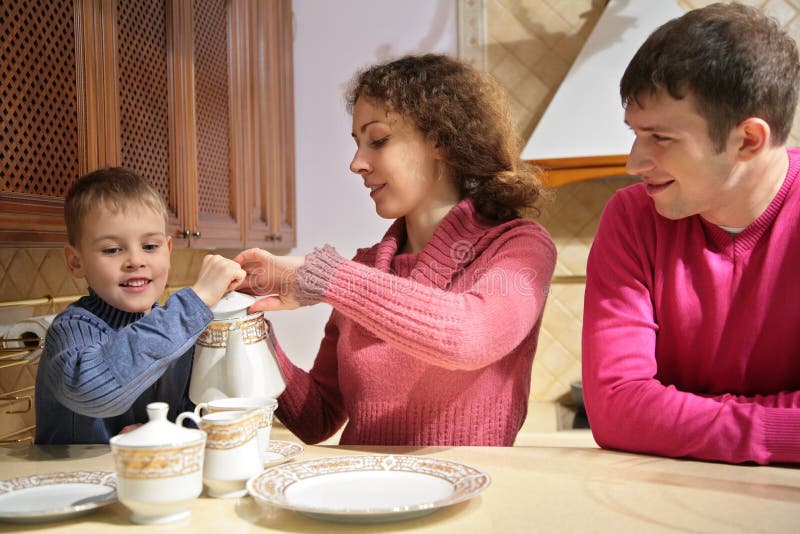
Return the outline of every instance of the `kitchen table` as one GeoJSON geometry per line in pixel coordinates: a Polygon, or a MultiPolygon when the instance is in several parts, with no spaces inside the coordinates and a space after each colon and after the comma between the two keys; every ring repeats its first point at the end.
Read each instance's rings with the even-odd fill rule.
{"type": "MultiPolygon", "coordinates": [[[[222,500],[202,496],[193,502],[191,516],[181,522],[163,525],[133,525],[128,521],[129,512],[119,501],[68,521],[27,525],[0,523],[0,530],[87,533],[179,532],[233,534],[251,532],[451,532],[461,534],[477,533],[584,532],[800,532],[800,467],[790,466],[731,465],[630,454],[598,449],[586,430],[583,438],[573,432],[554,432],[528,441],[537,445],[508,447],[375,447],[307,446],[295,462],[338,455],[375,454],[412,454],[451,460],[476,466],[491,475],[491,485],[476,498],[441,509],[423,517],[391,523],[368,525],[341,524],[313,519],[290,510],[260,505],[251,497],[222,500]]],[[[0,447],[0,479],[57,471],[90,470],[113,470],[113,460],[109,447],[101,445],[46,446],[16,445],[0,447]]]]}

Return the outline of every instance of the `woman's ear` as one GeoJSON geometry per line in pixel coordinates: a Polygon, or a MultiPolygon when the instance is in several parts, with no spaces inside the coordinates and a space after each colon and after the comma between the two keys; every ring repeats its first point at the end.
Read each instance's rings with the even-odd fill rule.
{"type": "Polygon", "coordinates": [[[738,157],[744,161],[750,160],[770,145],[771,134],[771,130],[767,122],[762,119],[755,117],[751,117],[742,121],[736,128],[740,138],[738,145],[738,157]]]}
{"type": "Polygon", "coordinates": [[[85,275],[80,255],[76,248],[70,245],[65,245],[64,250],[66,264],[73,278],[84,278],[85,275]]]}

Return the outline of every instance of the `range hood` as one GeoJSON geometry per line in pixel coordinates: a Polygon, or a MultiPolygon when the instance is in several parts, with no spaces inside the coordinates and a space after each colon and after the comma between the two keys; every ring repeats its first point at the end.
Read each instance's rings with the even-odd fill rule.
{"type": "Polygon", "coordinates": [[[610,0],[523,150],[521,159],[534,162],[545,170],[544,182],[548,185],[555,186],[581,180],[626,174],[624,168],[634,136],[624,122],[624,114],[619,95],[619,82],[628,63],[640,46],[657,27],[671,19],[681,16],[683,12],[673,0],[610,0]]]}

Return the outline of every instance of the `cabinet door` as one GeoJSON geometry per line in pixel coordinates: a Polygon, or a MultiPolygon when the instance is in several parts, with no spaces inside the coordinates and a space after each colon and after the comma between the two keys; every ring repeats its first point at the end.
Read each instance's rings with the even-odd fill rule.
{"type": "Polygon", "coordinates": [[[116,51],[119,132],[120,140],[120,164],[135,171],[150,181],[166,200],[170,215],[169,224],[176,246],[186,246],[190,242],[185,232],[194,230],[190,209],[190,200],[193,186],[191,171],[185,163],[189,144],[174,143],[193,128],[183,126],[180,133],[175,131],[178,125],[182,125],[184,108],[170,99],[184,97],[181,91],[173,91],[171,84],[180,73],[171,68],[170,60],[180,61],[180,50],[171,53],[170,41],[171,33],[169,4],[164,0],[117,0],[115,14],[117,38],[113,44],[116,51]]]}
{"type": "Polygon", "coordinates": [[[42,244],[63,244],[66,238],[63,222],[63,195],[79,174],[78,115],[73,0],[53,0],[45,3],[20,0],[3,1],[0,22],[0,245],[42,244]]]}
{"type": "Polygon", "coordinates": [[[233,159],[236,173],[242,177],[245,202],[244,207],[246,246],[264,248],[277,252],[286,252],[296,244],[295,227],[294,138],[292,47],[292,14],[290,1],[251,2],[247,0],[231,0],[233,83],[234,120],[238,127],[232,133],[233,159]]]}
{"type": "Polygon", "coordinates": [[[244,226],[241,222],[243,209],[242,201],[241,178],[234,174],[231,162],[231,136],[233,128],[231,117],[232,101],[230,47],[229,3],[225,0],[194,0],[191,15],[193,42],[194,73],[197,151],[197,228],[201,236],[196,241],[197,245],[231,248],[240,248],[244,246],[244,226]]]}

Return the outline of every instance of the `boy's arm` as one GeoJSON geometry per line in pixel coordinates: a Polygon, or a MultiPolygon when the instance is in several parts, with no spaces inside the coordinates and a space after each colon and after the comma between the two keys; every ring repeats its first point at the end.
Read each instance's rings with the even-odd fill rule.
{"type": "Polygon", "coordinates": [[[124,413],[145,389],[157,381],[169,364],[187,351],[212,319],[210,310],[191,288],[184,288],[172,295],[163,307],[157,307],[140,320],[116,331],[92,314],[82,309],[69,309],[56,319],[48,332],[39,372],[44,383],[60,403],[77,413],[92,417],[109,417],[124,413]]]}
{"type": "Polygon", "coordinates": [[[648,232],[648,227],[641,219],[627,213],[618,196],[613,198],[604,212],[589,259],[583,323],[583,388],[589,421],[596,441],[604,447],[676,457],[684,456],[730,462],[800,462],[800,391],[749,398],[729,395],[709,397],[678,390],[672,386],[666,386],[657,379],[656,338],[658,327],[650,289],[652,273],[641,244],[635,237],[635,227],[648,232]]]}

